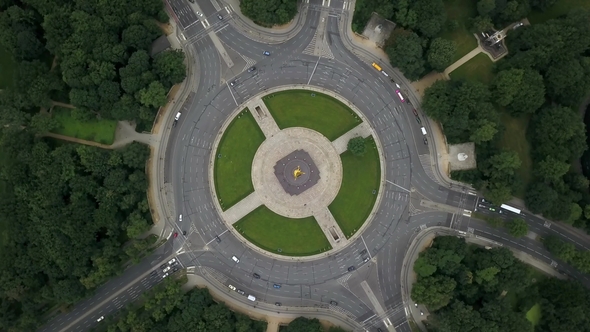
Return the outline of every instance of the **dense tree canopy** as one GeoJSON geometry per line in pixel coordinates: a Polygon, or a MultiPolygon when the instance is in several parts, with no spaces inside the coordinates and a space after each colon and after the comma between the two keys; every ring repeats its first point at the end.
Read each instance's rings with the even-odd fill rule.
{"type": "Polygon", "coordinates": [[[244,315],[230,310],[225,304],[214,302],[208,290],[195,288],[183,294],[182,285],[187,280],[184,276],[177,279],[169,276],[164,282],[148,293],[144,295],[145,301],[138,307],[128,307],[117,317],[111,320],[107,319],[101,324],[106,325],[106,331],[111,332],[138,331],[150,331],[173,332],[195,331],[212,332],[222,331],[231,332],[261,332],[266,331],[266,322],[255,321],[244,315]]]}
{"type": "MultiPolygon", "coordinates": [[[[15,97],[10,99],[3,94],[0,103],[12,106],[12,110],[0,107],[0,113],[29,111],[31,107],[48,107],[52,96],[60,95],[60,101],[68,101],[88,115],[117,119],[134,120],[142,127],[150,128],[157,109],[165,100],[167,91],[175,84],[181,82],[185,77],[184,54],[178,51],[164,51],[152,59],[147,55],[152,43],[162,32],[154,18],[160,17],[167,18],[163,10],[163,2],[156,0],[141,1],[135,0],[120,3],[112,1],[92,2],[62,0],[30,1],[20,7],[13,4],[0,14],[0,45],[5,48],[21,63],[11,92],[15,97]],[[54,60],[52,69],[48,59],[54,60]]],[[[2,124],[25,125],[28,117],[21,118],[19,124],[14,117],[0,116],[9,121],[2,124]]]]}
{"type": "Polygon", "coordinates": [[[499,248],[488,250],[478,247],[468,248],[463,239],[452,236],[435,238],[432,246],[421,253],[413,268],[419,273],[418,278],[412,289],[412,300],[429,308],[428,327],[434,330],[444,332],[504,331],[517,332],[532,330],[532,325],[526,318],[527,311],[535,304],[540,304],[543,317],[534,330],[543,331],[568,331],[573,328],[577,331],[590,331],[589,313],[590,291],[575,282],[544,278],[535,283],[529,268],[523,263],[517,260],[509,249],[499,248]],[[450,269],[429,269],[428,276],[423,276],[418,271],[423,270],[426,265],[437,266],[440,260],[452,262],[450,269]],[[575,317],[565,318],[567,310],[575,310],[575,317]],[[453,257],[450,261],[444,257],[453,257]]]}
{"type": "Polygon", "coordinates": [[[144,145],[136,143],[112,152],[93,147],[68,144],[57,145],[34,138],[33,133],[14,128],[4,130],[0,147],[6,161],[0,165],[0,180],[2,184],[0,212],[5,231],[0,260],[2,267],[1,302],[12,307],[11,315],[4,315],[0,321],[0,329],[9,331],[11,326],[21,330],[34,330],[43,307],[34,303],[55,303],[72,304],[119,271],[122,263],[131,258],[123,250],[123,242],[145,232],[151,225],[151,217],[146,198],[147,180],[144,169],[149,151],[144,145]],[[130,237],[130,227],[136,228],[130,237]],[[28,262],[23,270],[23,262],[28,262]]]}
{"type": "Polygon", "coordinates": [[[0,331],[33,331],[41,322],[47,309],[57,305],[65,308],[89,294],[98,286],[122,270],[124,262],[135,261],[152,244],[153,238],[137,240],[152,224],[146,193],[147,184],[144,166],[150,150],[136,142],[119,150],[112,151],[43,139],[41,134],[56,128],[56,122],[46,110],[55,98],[74,104],[72,118],[80,120],[90,120],[96,117],[135,121],[149,129],[158,107],[166,102],[166,94],[170,87],[184,79],[184,54],[177,51],[166,51],[151,59],[148,51],[154,39],[163,33],[154,18],[167,18],[160,0],[100,1],[59,0],[29,0],[25,1],[0,1],[0,45],[10,53],[18,63],[13,85],[0,92],[1,157],[0,164],[0,211],[3,231],[0,254],[1,275],[0,307],[7,308],[0,317],[0,331]]]}
{"type": "Polygon", "coordinates": [[[456,50],[456,46],[454,42],[446,39],[440,38],[436,38],[431,41],[430,47],[427,52],[427,60],[430,66],[435,70],[439,72],[443,72],[448,66],[452,64],[453,57],[456,50]]]}
{"type": "Polygon", "coordinates": [[[418,35],[410,31],[398,29],[394,31],[392,36],[389,41],[390,45],[386,49],[387,54],[389,57],[392,65],[399,68],[406,78],[413,81],[419,79],[425,70],[425,62],[423,58],[423,50],[422,41],[418,35]]]}
{"type": "Polygon", "coordinates": [[[243,14],[262,26],[269,26],[285,24],[293,19],[297,12],[297,0],[240,0],[240,8],[243,14]]]}

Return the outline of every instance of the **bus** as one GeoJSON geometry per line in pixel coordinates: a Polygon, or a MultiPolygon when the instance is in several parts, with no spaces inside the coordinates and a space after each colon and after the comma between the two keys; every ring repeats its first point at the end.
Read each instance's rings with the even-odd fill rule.
{"type": "Polygon", "coordinates": [[[379,71],[382,71],[382,69],[377,63],[373,62],[372,65],[373,67],[379,71]]]}
{"type": "Polygon", "coordinates": [[[500,207],[503,209],[507,210],[520,215],[521,214],[521,210],[510,206],[505,204],[502,204],[500,207]]]}

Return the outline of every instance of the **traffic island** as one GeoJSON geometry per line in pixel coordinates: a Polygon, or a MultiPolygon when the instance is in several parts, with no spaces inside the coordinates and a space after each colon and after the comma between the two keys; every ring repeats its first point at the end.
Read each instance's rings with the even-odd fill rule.
{"type": "MultiPolygon", "coordinates": [[[[382,177],[384,164],[380,157],[381,151],[372,128],[361,113],[346,106],[349,102],[336,95],[329,96],[313,90],[292,90],[278,88],[268,92],[266,96],[259,95],[243,104],[253,112],[246,112],[251,123],[257,124],[261,140],[249,166],[238,167],[210,170],[210,181],[224,179],[224,172],[231,171],[227,178],[244,180],[250,177],[253,189],[231,206],[214,196],[215,200],[225,204],[217,206],[221,217],[231,230],[250,248],[277,259],[313,260],[344,248],[352,241],[355,234],[360,234],[374,215],[384,181],[382,177]],[[366,154],[354,157],[347,149],[348,140],[360,136],[366,144],[366,154]],[[342,170],[346,162],[347,174],[342,170]]],[[[232,131],[231,127],[236,120],[231,118],[226,121],[227,128],[213,146],[227,144],[226,136],[232,131]]],[[[219,155],[216,151],[215,158],[210,164],[217,168],[219,155]]],[[[244,116],[244,112],[239,112],[234,116],[244,116]]],[[[244,141],[247,135],[241,135],[244,141]]]]}

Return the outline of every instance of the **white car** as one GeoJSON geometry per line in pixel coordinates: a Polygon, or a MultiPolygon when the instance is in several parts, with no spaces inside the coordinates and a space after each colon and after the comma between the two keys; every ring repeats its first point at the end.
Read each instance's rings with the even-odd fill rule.
{"type": "Polygon", "coordinates": [[[171,267],[169,266],[167,267],[164,269],[163,268],[163,272],[167,272],[170,271],[171,267]]]}
{"type": "Polygon", "coordinates": [[[171,265],[175,263],[176,261],[176,259],[174,258],[169,261],[168,262],[169,265],[171,265]]]}
{"type": "Polygon", "coordinates": [[[98,318],[97,321],[98,322],[102,321],[104,318],[104,316],[102,316],[98,318]]]}
{"type": "Polygon", "coordinates": [[[236,287],[230,284],[229,286],[228,284],[228,289],[229,287],[232,291],[236,291],[236,287]]]}
{"type": "Polygon", "coordinates": [[[180,214],[179,217],[179,222],[182,222],[182,214],[180,214]]]}
{"type": "Polygon", "coordinates": [[[232,256],[232,260],[237,263],[239,263],[239,259],[235,256],[232,256]]]}
{"type": "Polygon", "coordinates": [[[169,273],[165,273],[162,277],[163,278],[167,278],[165,277],[169,276],[169,273]]]}

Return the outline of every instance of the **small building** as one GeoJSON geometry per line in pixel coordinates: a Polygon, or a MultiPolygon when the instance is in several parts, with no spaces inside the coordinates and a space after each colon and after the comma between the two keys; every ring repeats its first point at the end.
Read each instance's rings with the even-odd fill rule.
{"type": "Polygon", "coordinates": [[[394,29],[396,25],[392,22],[382,17],[378,13],[373,12],[362,33],[361,37],[369,40],[375,43],[378,47],[383,47],[385,42],[389,37],[394,29]]]}
{"type": "Polygon", "coordinates": [[[172,46],[171,45],[166,35],[161,36],[155,40],[153,42],[150,48],[150,55],[152,58],[158,54],[170,48],[172,46]]]}
{"type": "Polygon", "coordinates": [[[448,157],[449,165],[451,171],[475,169],[477,166],[475,155],[475,144],[472,142],[468,143],[465,143],[453,145],[448,145],[449,152],[448,157]]]}

